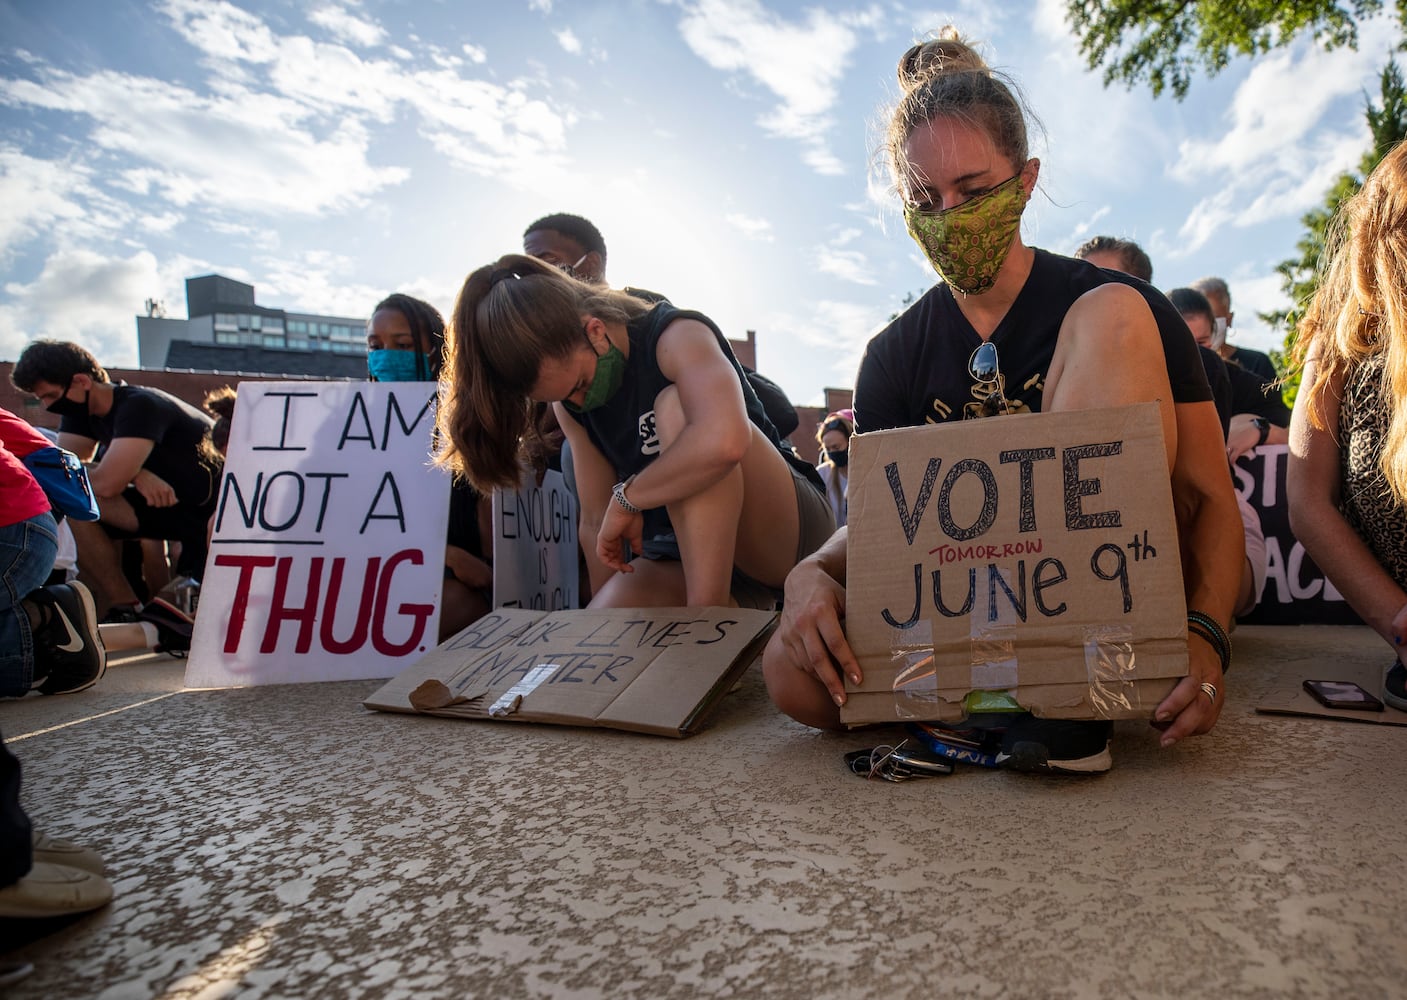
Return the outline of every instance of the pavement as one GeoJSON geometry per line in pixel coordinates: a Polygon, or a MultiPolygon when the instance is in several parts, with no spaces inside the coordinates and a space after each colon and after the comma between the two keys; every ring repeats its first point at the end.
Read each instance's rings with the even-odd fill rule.
{"type": "Polygon", "coordinates": [[[1399,881],[1407,867],[1407,728],[1255,713],[1260,698],[1347,663],[1380,663],[1391,655],[1364,627],[1241,628],[1227,707],[1215,732],[1163,751],[1145,723],[1117,723],[1110,774],[1069,780],[963,768],[947,777],[896,784],[852,777],[843,752],[894,738],[896,729],[823,735],[783,719],[769,706],[756,665],[702,733],[685,741],[595,730],[380,714],[359,705],[380,683],[361,681],[186,692],[181,661],[155,655],[118,657],[101,684],[81,694],[0,703],[0,730],[25,767],[24,804],[39,826],[102,851],[117,893],[112,904],[84,918],[36,925],[0,921],[0,954],[36,967],[4,997],[765,997],[1397,997],[1407,992],[1407,895],[1399,881]]]}

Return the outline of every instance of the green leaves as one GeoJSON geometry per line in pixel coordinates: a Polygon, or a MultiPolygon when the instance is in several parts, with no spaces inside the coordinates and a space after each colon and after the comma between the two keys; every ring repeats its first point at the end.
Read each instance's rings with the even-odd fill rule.
{"type": "MultiPolygon", "coordinates": [[[[1156,97],[1169,89],[1178,100],[1185,96],[1195,72],[1215,76],[1237,55],[1253,56],[1280,48],[1307,31],[1318,45],[1328,49],[1357,46],[1359,23],[1383,10],[1383,0],[1354,0],[1345,4],[1318,0],[1240,0],[1234,3],[1215,0],[1067,0],[1067,14],[1072,28],[1079,38],[1079,49],[1091,69],[1104,68],[1104,84],[1120,82],[1130,87],[1145,81],[1156,97]]],[[[1394,4],[1399,25],[1407,27],[1407,0],[1399,0],[1394,4]]]]}

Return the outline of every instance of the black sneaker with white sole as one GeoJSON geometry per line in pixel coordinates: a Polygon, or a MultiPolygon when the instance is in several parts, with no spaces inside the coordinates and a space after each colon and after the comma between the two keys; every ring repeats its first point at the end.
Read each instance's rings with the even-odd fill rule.
{"type": "Polygon", "coordinates": [[[80,691],[93,685],[106,671],[106,653],[99,632],[95,606],[91,594],[83,584],[75,581],[37,589],[26,598],[41,610],[41,624],[34,630],[36,687],[44,694],[59,694],[80,691]]]}
{"type": "Polygon", "coordinates": [[[997,759],[998,765],[1004,769],[1033,773],[1095,774],[1107,772],[1113,764],[1109,747],[1113,723],[1106,721],[1043,719],[1027,714],[1008,724],[997,759]]]}
{"type": "Polygon", "coordinates": [[[1407,711],[1407,668],[1402,663],[1395,660],[1385,675],[1383,700],[1389,705],[1400,710],[1407,711]]]}

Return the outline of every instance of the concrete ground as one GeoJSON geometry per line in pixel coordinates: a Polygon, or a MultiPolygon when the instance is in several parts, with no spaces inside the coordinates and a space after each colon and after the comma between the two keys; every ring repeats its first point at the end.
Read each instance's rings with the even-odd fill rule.
{"type": "Polygon", "coordinates": [[[0,953],[36,966],[6,997],[422,997],[509,996],[1047,997],[1400,996],[1407,992],[1406,728],[1254,713],[1259,697],[1347,663],[1385,661],[1383,644],[1363,628],[1260,628],[1238,631],[1229,703],[1216,732],[1163,752],[1143,723],[1116,726],[1114,771],[1093,779],[1050,779],[965,768],[948,777],[900,784],[861,781],[846,770],[841,755],[898,731],[822,735],[781,719],[769,705],[755,666],[702,734],[682,741],[602,731],[368,713],[358,703],[379,684],[362,682],[183,692],[181,662],[154,656],[117,661],[101,684],[84,694],[0,703],[0,728],[25,766],[25,804],[40,826],[102,850],[118,894],[111,906],[80,920],[38,928],[0,922],[0,953]]]}

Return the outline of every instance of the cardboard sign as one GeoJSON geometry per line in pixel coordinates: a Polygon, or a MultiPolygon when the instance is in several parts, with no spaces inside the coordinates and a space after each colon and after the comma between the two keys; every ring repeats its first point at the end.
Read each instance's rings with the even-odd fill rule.
{"type": "Polygon", "coordinates": [[[493,544],[493,597],[494,607],[516,607],[554,611],[579,607],[579,581],[578,512],[561,471],[548,470],[540,486],[533,475],[527,474],[518,490],[497,489],[492,497],[493,544]]]}
{"type": "Polygon", "coordinates": [[[752,661],[775,621],[774,613],[734,608],[657,608],[544,612],[521,609],[497,609],[432,651],[369,697],[364,704],[370,709],[471,719],[494,719],[610,728],[678,737],[691,734],[752,661]]]}
{"type": "MultiPolygon", "coordinates": [[[[1265,714],[1304,716],[1407,727],[1407,713],[1386,704],[1381,712],[1329,708],[1317,701],[1303,689],[1302,681],[1309,676],[1292,673],[1277,679],[1277,684],[1259,700],[1255,711],[1265,714]]],[[[1348,659],[1313,668],[1312,679],[1330,679],[1355,683],[1382,701],[1384,664],[1380,661],[1369,663],[1348,659]]]]}
{"type": "Polygon", "coordinates": [[[450,479],[429,461],[435,386],[429,383],[374,383],[244,382],[240,386],[186,677],[188,688],[388,677],[435,645],[444,562],[450,479]]]}
{"type": "Polygon", "coordinates": [[[899,720],[960,718],[971,691],[1010,691],[1022,706],[1041,716],[1071,718],[1146,718],[1188,668],[1186,612],[1175,520],[1158,407],[1152,403],[1114,409],[1014,415],[860,435],[851,439],[846,634],[865,676],[840,713],[846,725],[899,720]]]}
{"type": "Polygon", "coordinates": [[[1264,445],[1256,448],[1253,454],[1242,456],[1233,468],[1236,489],[1257,510],[1265,538],[1267,564],[1266,583],[1258,604],[1241,622],[1247,624],[1288,625],[1315,624],[1352,625],[1362,623],[1360,619],[1309,556],[1290,530],[1286,487],[1287,445],[1264,445]]]}

